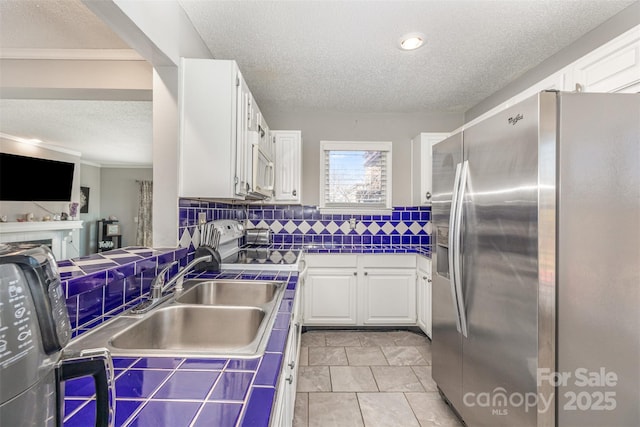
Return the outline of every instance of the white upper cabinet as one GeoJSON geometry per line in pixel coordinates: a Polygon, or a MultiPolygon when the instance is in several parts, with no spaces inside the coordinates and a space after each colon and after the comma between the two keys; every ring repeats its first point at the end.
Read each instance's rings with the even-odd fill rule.
{"type": "Polygon", "coordinates": [[[262,151],[266,153],[271,159],[276,159],[275,154],[274,145],[271,139],[271,133],[268,125],[262,114],[258,112],[258,127],[259,141],[259,145],[262,151]]]}
{"type": "Polygon", "coordinates": [[[577,84],[583,92],[619,92],[634,93],[640,91],[640,27],[637,27],[586,55],[574,63],[570,74],[569,89],[575,89],[577,84]]]}
{"type": "Polygon", "coordinates": [[[256,103],[235,61],[183,58],[181,62],[179,99],[180,123],[179,196],[197,198],[243,199],[253,191],[253,146],[261,143],[261,130],[266,127],[256,103]]]}
{"type": "Polygon", "coordinates": [[[275,173],[275,196],[273,201],[277,203],[284,203],[297,204],[301,202],[301,188],[302,180],[301,176],[302,152],[302,139],[300,131],[272,131],[271,136],[272,144],[274,145],[275,173]]]}
{"type": "Polygon", "coordinates": [[[431,205],[432,185],[432,145],[445,139],[450,134],[446,133],[421,133],[412,139],[412,206],[431,205]]]}
{"type": "Polygon", "coordinates": [[[235,143],[236,145],[236,170],[232,180],[236,183],[235,190],[235,195],[243,197],[248,195],[252,187],[252,164],[253,160],[252,147],[253,143],[257,143],[257,115],[255,107],[255,102],[246,83],[239,72],[239,77],[237,91],[237,98],[238,100],[236,121],[237,135],[235,143]]]}

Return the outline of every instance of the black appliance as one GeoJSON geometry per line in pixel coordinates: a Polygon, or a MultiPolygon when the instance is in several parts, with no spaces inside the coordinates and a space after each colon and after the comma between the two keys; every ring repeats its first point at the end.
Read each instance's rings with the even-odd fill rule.
{"type": "Polygon", "coordinates": [[[115,406],[115,390],[113,380],[113,364],[107,349],[86,350],[78,354],[64,354],[63,350],[71,336],[71,328],[56,262],[51,250],[45,246],[28,248],[0,245],[0,418],[3,426],[46,427],[62,426],[64,414],[64,395],[63,382],[69,379],[87,376],[93,376],[96,390],[96,426],[103,427],[113,426],[115,406]]]}

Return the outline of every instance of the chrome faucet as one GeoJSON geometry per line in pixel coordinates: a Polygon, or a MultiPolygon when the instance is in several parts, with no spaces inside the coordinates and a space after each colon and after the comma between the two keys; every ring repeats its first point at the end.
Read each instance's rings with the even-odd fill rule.
{"type": "Polygon", "coordinates": [[[161,271],[153,280],[151,285],[150,294],[151,299],[154,300],[161,298],[164,293],[168,288],[168,284],[165,286],[165,277],[167,273],[173,266],[178,264],[178,261],[173,261],[168,265],[164,268],[161,271]]]}
{"type": "MultiPolygon", "coordinates": [[[[131,311],[132,314],[144,314],[173,294],[164,295],[166,291],[174,285],[197,265],[203,262],[212,262],[212,255],[207,255],[196,258],[189,263],[172,278],[167,282],[165,282],[165,277],[167,273],[172,267],[179,262],[175,261],[172,262],[161,270],[161,271],[152,281],[150,292],[150,298],[135,307],[131,311]]],[[[174,292],[178,292],[182,291],[182,282],[175,286],[174,292]]]]}

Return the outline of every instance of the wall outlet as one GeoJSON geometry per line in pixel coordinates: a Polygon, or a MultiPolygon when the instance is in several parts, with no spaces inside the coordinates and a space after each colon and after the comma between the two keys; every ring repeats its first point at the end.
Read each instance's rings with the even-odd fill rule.
{"type": "Polygon", "coordinates": [[[198,215],[198,224],[204,224],[207,222],[206,213],[207,212],[199,212],[198,215]]]}
{"type": "Polygon", "coordinates": [[[349,222],[350,226],[351,231],[352,230],[355,230],[356,226],[356,219],[354,218],[350,218],[349,222]]]}

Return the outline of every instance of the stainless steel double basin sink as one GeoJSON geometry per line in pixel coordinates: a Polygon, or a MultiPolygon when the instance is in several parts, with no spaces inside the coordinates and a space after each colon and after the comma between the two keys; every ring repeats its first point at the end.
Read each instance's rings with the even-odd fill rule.
{"type": "Polygon", "coordinates": [[[182,357],[254,357],[263,353],[286,287],[286,282],[270,281],[214,280],[186,280],[183,290],[145,314],[135,315],[127,312],[82,335],[71,343],[68,349],[73,352],[85,348],[106,347],[113,356],[146,357],[163,356],[182,357]]]}

